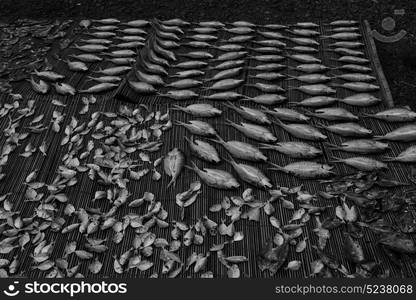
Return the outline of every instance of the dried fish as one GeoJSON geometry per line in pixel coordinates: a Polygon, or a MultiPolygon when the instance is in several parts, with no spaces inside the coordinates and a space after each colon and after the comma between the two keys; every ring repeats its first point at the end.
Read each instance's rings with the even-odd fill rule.
{"type": "Polygon", "coordinates": [[[249,165],[238,163],[231,158],[230,159],[225,161],[229,162],[232,166],[233,168],[242,180],[257,187],[265,189],[269,189],[272,188],[272,185],[269,178],[260,170],[257,168],[249,165]]]}
{"type": "Polygon", "coordinates": [[[315,158],[322,155],[322,151],[315,147],[306,143],[300,142],[278,142],[274,144],[261,144],[260,149],[274,150],[293,158],[302,158],[306,159],[311,158],[315,158]]]}
{"type": "Polygon", "coordinates": [[[242,116],[244,118],[250,121],[261,124],[271,124],[271,122],[266,115],[262,111],[255,109],[243,106],[238,107],[231,103],[232,102],[228,102],[224,105],[232,109],[242,116]]]}
{"type": "Polygon", "coordinates": [[[373,140],[363,139],[358,139],[356,140],[350,140],[343,143],[340,146],[332,144],[327,143],[328,146],[333,149],[349,152],[356,153],[368,154],[371,153],[378,153],[383,152],[389,149],[389,145],[385,143],[373,140]]]}
{"type": "Polygon", "coordinates": [[[352,158],[347,158],[343,159],[339,158],[334,158],[330,161],[333,163],[343,163],[347,165],[355,168],[362,171],[367,171],[369,172],[379,170],[385,170],[388,168],[386,164],[376,160],[366,157],[350,157],[352,158]]]}
{"type": "Polygon", "coordinates": [[[187,141],[189,145],[191,150],[195,153],[201,158],[209,162],[217,163],[221,160],[218,153],[214,147],[208,143],[200,140],[192,140],[185,136],[185,140],[187,141]]]}
{"type": "Polygon", "coordinates": [[[173,105],[173,110],[177,109],[178,110],[185,112],[194,116],[205,117],[214,117],[222,115],[222,111],[216,108],[209,104],[201,103],[199,104],[192,104],[185,107],[184,107],[177,105],[173,105]]]}
{"type": "Polygon", "coordinates": [[[179,149],[175,148],[169,152],[166,156],[164,160],[164,169],[166,174],[172,178],[167,187],[171,186],[171,185],[175,186],[177,178],[179,177],[181,171],[182,171],[185,161],[185,156],[179,149]]]}
{"type": "Polygon", "coordinates": [[[389,122],[410,122],[416,120],[416,112],[411,111],[410,109],[404,108],[393,108],[383,111],[379,112],[375,114],[362,114],[365,116],[370,117],[389,122]]]}
{"type": "Polygon", "coordinates": [[[236,179],[229,173],[221,170],[204,168],[203,170],[199,169],[195,163],[191,162],[193,166],[185,166],[188,168],[196,172],[203,182],[209,186],[220,189],[231,189],[238,188],[240,185],[236,179]]]}
{"type": "Polygon", "coordinates": [[[274,167],[269,169],[278,171],[294,175],[301,178],[312,179],[328,177],[334,175],[334,172],[332,171],[333,167],[325,164],[321,164],[316,162],[310,161],[300,161],[302,162],[297,162],[289,164],[283,167],[272,163],[269,163],[274,167]]]}
{"type": "Polygon", "coordinates": [[[318,141],[326,140],[328,137],[323,134],[317,129],[309,125],[305,124],[284,124],[281,120],[277,119],[273,122],[289,133],[297,138],[309,140],[318,141]]]}
{"type": "Polygon", "coordinates": [[[273,142],[277,141],[277,138],[266,128],[265,127],[253,124],[247,123],[242,122],[241,125],[235,123],[229,120],[226,120],[227,124],[233,127],[244,134],[245,135],[253,139],[258,140],[264,142],[273,142]]]}
{"type": "Polygon", "coordinates": [[[415,141],[416,139],[416,125],[412,124],[410,125],[406,125],[398,128],[390,132],[389,132],[382,136],[374,136],[375,141],[376,140],[384,140],[395,141],[406,142],[415,141]]]}
{"type": "Polygon", "coordinates": [[[221,144],[233,157],[246,160],[253,161],[266,161],[267,157],[257,148],[249,144],[239,141],[224,141],[221,137],[217,135],[217,140],[210,140],[212,141],[221,144]]]}

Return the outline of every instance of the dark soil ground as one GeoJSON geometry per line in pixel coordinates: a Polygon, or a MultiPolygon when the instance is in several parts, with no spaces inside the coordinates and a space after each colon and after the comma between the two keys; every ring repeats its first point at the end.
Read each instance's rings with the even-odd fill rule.
{"type": "Polygon", "coordinates": [[[367,19],[370,23],[371,27],[386,35],[391,35],[403,29],[409,33],[399,42],[391,44],[376,43],[381,62],[396,104],[401,105],[410,105],[416,109],[416,102],[413,97],[416,90],[416,1],[412,0],[268,0],[241,0],[237,1],[229,0],[0,0],[0,19],[6,21],[21,18],[54,18],[69,19],[115,17],[123,19],[150,19],[156,17],[161,19],[180,18],[189,21],[214,20],[227,21],[245,20],[257,23],[282,23],[302,21],[320,21],[342,19],[367,19]],[[396,22],[396,28],[390,33],[383,30],[380,22],[387,16],[392,16],[396,22]],[[396,9],[405,9],[404,15],[395,15],[396,9]]]}

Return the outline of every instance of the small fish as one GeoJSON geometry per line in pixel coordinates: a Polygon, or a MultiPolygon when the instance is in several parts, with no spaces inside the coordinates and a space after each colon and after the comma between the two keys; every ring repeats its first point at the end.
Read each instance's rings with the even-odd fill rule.
{"type": "Polygon", "coordinates": [[[107,82],[112,83],[117,83],[121,81],[122,79],[121,77],[117,76],[107,76],[95,77],[87,76],[88,79],[94,81],[95,81],[103,83],[107,82]]]}
{"type": "Polygon", "coordinates": [[[76,44],[75,43],[74,48],[80,50],[84,52],[92,53],[101,52],[108,50],[108,47],[104,45],[98,44],[92,44],[78,45],[76,44]]]}
{"type": "Polygon", "coordinates": [[[167,187],[168,189],[173,183],[173,186],[175,186],[177,178],[178,178],[184,166],[185,161],[185,157],[182,151],[177,148],[175,148],[168,152],[164,159],[164,169],[166,174],[172,178],[167,187]]]}
{"type": "Polygon", "coordinates": [[[286,43],[276,39],[270,39],[266,40],[254,41],[254,43],[264,46],[273,47],[279,47],[283,48],[287,46],[286,43]]]}
{"type": "Polygon", "coordinates": [[[86,62],[93,63],[102,61],[103,59],[93,54],[85,54],[73,55],[74,54],[68,56],[79,60],[83,62],[86,62]]]}
{"type": "Polygon", "coordinates": [[[357,38],[361,37],[361,34],[353,32],[339,32],[341,33],[337,33],[327,36],[321,36],[321,39],[332,39],[345,41],[354,40],[359,39],[357,38]]]}
{"type": "Polygon", "coordinates": [[[41,79],[39,79],[39,83],[37,83],[32,76],[30,80],[27,80],[30,82],[33,89],[35,91],[38,93],[43,94],[47,94],[50,88],[50,87],[46,82],[41,79]]]}
{"type": "Polygon", "coordinates": [[[247,68],[248,70],[263,71],[269,72],[282,70],[286,68],[288,66],[281,64],[274,63],[271,63],[267,64],[263,64],[257,65],[253,67],[249,67],[247,68]]]}
{"type": "Polygon", "coordinates": [[[334,52],[341,55],[358,56],[364,56],[364,52],[347,48],[343,47],[339,47],[332,49],[333,48],[327,49],[327,51],[334,52]]]}
{"type": "Polygon", "coordinates": [[[210,59],[214,58],[214,56],[208,52],[204,51],[190,51],[192,52],[183,53],[179,53],[178,56],[180,56],[195,59],[210,59]]]}
{"type": "Polygon", "coordinates": [[[273,84],[267,84],[256,82],[258,83],[250,84],[246,84],[247,87],[252,87],[257,89],[265,93],[282,93],[287,92],[281,86],[273,84]]]}
{"type": "Polygon", "coordinates": [[[185,140],[187,141],[189,145],[191,150],[195,153],[201,158],[209,162],[215,163],[219,163],[221,160],[217,151],[213,146],[206,142],[199,140],[192,140],[185,136],[185,140]]]}
{"type": "Polygon", "coordinates": [[[294,136],[298,138],[307,140],[318,141],[326,140],[327,136],[321,133],[319,130],[312,126],[307,124],[284,124],[281,120],[277,119],[273,122],[289,133],[294,136]]]}
{"type": "Polygon", "coordinates": [[[230,91],[225,91],[227,92],[221,92],[212,94],[207,96],[203,96],[204,99],[218,101],[233,101],[241,99],[245,96],[242,94],[230,91]]]}
{"type": "Polygon", "coordinates": [[[368,64],[370,61],[368,59],[360,57],[349,55],[344,55],[346,56],[342,56],[337,59],[336,60],[341,63],[354,64],[368,64]]]}
{"type": "Polygon", "coordinates": [[[184,166],[189,169],[194,171],[201,179],[204,183],[211,187],[219,189],[234,189],[239,187],[240,185],[233,175],[225,171],[221,170],[204,168],[203,170],[199,169],[195,163],[191,162],[192,166],[184,166]]]}
{"type": "Polygon", "coordinates": [[[284,56],[276,55],[257,55],[255,56],[249,56],[249,58],[260,62],[278,62],[282,61],[286,59],[284,56]]]}
{"type": "Polygon", "coordinates": [[[246,96],[241,100],[246,101],[251,101],[255,103],[263,105],[272,106],[285,102],[287,99],[286,97],[281,95],[275,94],[262,94],[254,97],[250,97],[246,96]]]}
{"type": "Polygon", "coordinates": [[[338,99],[333,97],[325,96],[317,96],[313,97],[307,98],[299,102],[291,102],[289,103],[296,106],[313,107],[319,107],[328,106],[334,104],[338,99]]]}
{"type": "Polygon", "coordinates": [[[241,85],[244,81],[245,80],[239,79],[224,79],[219,81],[218,81],[211,86],[205,89],[219,91],[222,91],[232,89],[233,89],[241,85]]]}
{"type": "Polygon", "coordinates": [[[331,149],[355,153],[360,153],[364,154],[377,153],[383,152],[389,149],[389,145],[385,143],[373,140],[365,139],[358,139],[354,140],[350,140],[342,143],[341,145],[327,144],[331,149]]]}
{"type": "Polygon", "coordinates": [[[252,78],[264,80],[271,81],[280,80],[286,77],[287,76],[280,73],[272,72],[265,72],[263,73],[259,73],[255,75],[249,75],[248,78],[252,78]]]}
{"type": "Polygon", "coordinates": [[[212,67],[208,67],[208,69],[217,70],[226,70],[228,69],[240,67],[245,64],[245,60],[231,60],[233,61],[228,61],[224,62],[212,67]]]}
{"type": "Polygon", "coordinates": [[[230,159],[225,161],[230,163],[235,171],[242,180],[257,187],[265,189],[269,189],[273,186],[271,183],[270,179],[260,170],[259,169],[249,165],[238,163],[231,158],[230,159]]]}
{"type": "Polygon", "coordinates": [[[330,69],[326,66],[321,64],[301,64],[294,67],[289,67],[289,68],[297,71],[311,74],[314,73],[321,73],[326,71],[330,69]]]}
{"type": "Polygon", "coordinates": [[[317,109],[312,113],[313,112],[308,112],[309,115],[323,119],[330,121],[356,121],[360,118],[349,111],[343,108],[335,107],[331,107],[329,108],[325,108],[317,109]]]}
{"type": "Polygon", "coordinates": [[[67,60],[66,62],[69,69],[69,70],[77,72],[84,72],[88,71],[88,67],[85,63],[76,61],[71,61],[67,60]]]}
{"type": "Polygon", "coordinates": [[[180,89],[185,89],[197,87],[202,85],[202,81],[190,79],[180,79],[180,80],[172,82],[168,84],[166,84],[166,87],[168,87],[180,89]]]}
{"type": "Polygon", "coordinates": [[[149,83],[150,84],[156,86],[164,86],[165,84],[161,76],[153,74],[149,74],[139,71],[141,70],[136,69],[135,72],[135,74],[138,80],[149,83]]]}
{"type": "Polygon", "coordinates": [[[271,122],[266,115],[262,111],[255,109],[243,106],[238,107],[230,102],[227,102],[225,105],[239,114],[244,118],[250,121],[261,124],[271,124],[271,122]]]}
{"type": "Polygon", "coordinates": [[[299,81],[311,84],[318,83],[326,82],[330,80],[332,78],[322,74],[305,74],[307,75],[294,76],[288,75],[289,79],[287,80],[295,79],[299,81]]]}
{"type": "Polygon", "coordinates": [[[337,91],[328,86],[324,84],[312,84],[310,85],[303,85],[296,87],[291,88],[291,90],[298,90],[306,94],[314,96],[322,95],[326,95],[335,94],[336,92],[337,91]]]}
{"type": "Polygon", "coordinates": [[[186,70],[184,71],[180,71],[171,76],[171,77],[175,78],[184,78],[193,77],[202,76],[206,73],[205,72],[198,70],[186,70]]]}
{"type": "Polygon", "coordinates": [[[306,122],[311,119],[307,116],[301,113],[289,108],[274,108],[273,110],[269,110],[269,109],[263,107],[263,111],[269,114],[274,116],[279,119],[283,121],[296,122],[302,123],[306,122]]]}
{"type": "Polygon", "coordinates": [[[217,136],[217,140],[210,140],[217,143],[218,143],[224,147],[233,157],[240,159],[251,161],[267,161],[267,157],[257,148],[250,144],[245,143],[240,141],[226,141],[222,139],[218,134],[217,136]]]}
{"type": "Polygon", "coordinates": [[[310,63],[319,64],[321,63],[321,60],[309,54],[295,54],[287,56],[293,60],[303,63],[312,64],[310,63]]]}
{"type": "Polygon", "coordinates": [[[217,73],[212,77],[211,78],[206,80],[207,81],[215,81],[230,78],[238,75],[243,69],[242,67],[236,67],[238,68],[233,68],[224,70],[217,73]]]}
{"type": "Polygon", "coordinates": [[[184,107],[177,105],[173,105],[173,110],[180,110],[194,116],[205,117],[214,117],[222,115],[222,111],[214,107],[210,104],[202,103],[199,104],[192,104],[185,107],[184,107]]]}
{"type": "Polygon", "coordinates": [[[372,135],[372,131],[371,130],[361,126],[359,124],[355,123],[347,122],[349,123],[340,123],[324,126],[326,125],[319,125],[318,127],[324,128],[326,130],[339,135],[346,137],[367,137],[372,135]]]}
{"type": "Polygon", "coordinates": [[[102,83],[95,85],[90,87],[90,88],[83,90],[78,90],[79,93],[94,93],[105,92],[113,89],[117,87],[118,85],[119,84],[109,83],[102,83]]]}
{"type": "Polygon", "coordinates": [[[363,114],[364,116],[374,118],[388,122],[411,122],[416,120],[416,113],[411,110],[407,108],[394,108],[379,112],[375,114],[363,114]]]}
{"type": "Polygon", "coordinates": [[[268,143],[269,142],[273,142],[277,141],[277,138],[266,128],[265,127],[253,124],[241,122],[241,125],[235,123],[229,120],[226,120],[227,124],[233,127],[248,137],[257,140],[268,143]]]}
{"type": "Polygon", "coordinates": [[[382,162],[366,157],[363,157],[359,156],[360,157],[352,157],[343,159],[339,158],[334,158],[329,162],[334,163],[343,163],[349,166],[357,169],[361,171],[365,171],[370,172],[378,170],[384,170],[388,168],[386,164],[382,162]]]}
{"type": "Polygon", "coordinates": [[[153,94],[157,92],[157,90],[150,84],[146,82],[134,81],[129,80],[128,83],[131,88],[136,92],[140,94],[153,94]]]}
{"type": "Polygon", "coordinates": [[[340,42],[336,42],[329,45],[331,47],[342,47],[351,49],[358,48],[362,47],[364,44],[360,42],[352,41],[338,41],[340,42]]]}
{"type": "Polygon", "coordinates": [[[197,69],[202,68],[207,66],[208,64],[207,62],[196,60],[191,60],[183,62],[182,62],[171,66],[174,68],[189,69],[197,69]]]}
{"type": "Polygon", "coordinates": [[[34,74],[39,77],[46,80],[54,82],[59,80],[63,80],[65,77],[65,76],[52,71],[40,71],[34,70],[34,74]]]}
{"type": "Polygon", "coordinates": [[[159,96],[164,97],[170,98],[176,100],[187,100],[198,97],[199,95],[193,91],[191,90],[174,90],[172,91],[168,91],[165,93],[158,93],[159,96]]]}
{"type": "Polygon", "coordinates": [[[235,34],[249,34],[254,32],[255,30],[253,28],[244,26],[238,26],[240,27],[224,28],[223,30],[230,33],[235,34]]]}
{"type": "Polygon", "coordinates": [[[346,97],[342,99],[338,99],[338,101],[349,105],[362,107],[371,106],[377,104],[379,104],[382,100],[370,94],[366,93],[360,93],[350,96],[346,97]]]}
{"type": "Polygon", "coordinates": [[[377,91],[381,88],[379,86],[372,84],[364,82],[346,82],[348,83],[338,84],[332,84],[332,86],[339,87],[340,87],[354,91],[359,92],[372,92],[377,91]]]}
{"type": "Polygon", "coordinates": [[[321,164],[316,162],[310,161],[300,161],[302,162],[297,162],[289,164],[283,167],[272,163],[269,163],[274,167],[270,170],[276,170],[302,178],[307,179],[313,179],[329,177],[334,175],[334,172],[332,171],[333,167],[329,165],[325,164],[321,164]]]}
{"type": "Polygon", "coordinates": [[[320,43],[314,39],[310,38],[302,37],[296,37],[292,38],[288,38],[289,40],[298,45],[306,46],[310,46],[313,47],[319,46],[320,43]]]}
{"type": "Polygon", "coordinates": [[[299,158],[308,159],[315,158],[322,155],[322,151],[319,149],[313,146],[303,142],[278,142],[274,144],[261,144],[260,149],[274,150],[293,158],[299,158]]]}
{"type": "Polygon", "coordinates": [[[408,142],[415,141],[416,139],[416,125],[414,124],[409,124],[411,125],[406,125],[398,128],[390,132],[389,132],[382,136],[374,136],[375,141],[376,140],[387,140],[391,141],[408,142]]]}
{"type": "Polygon", "coordinates": [[[209,124],[205,122],[197,120],[190,120],[189,123],[185,123],[180,121],[175,121],[175,124],[181,126],[185,127],[188,130],[193,134],[195,135],[208,136],[213,136],[217,134],[214,128],[209,124]]]}
{"type": "Polygon", "coordinates": [[[64,83],[55,83],[54,85],[57,93],[63,95],[70,95],[74,96],[76,92],[75,88],[68,84],[64,83]]]}
{"type": "Polygon", "coordinates": [[[95,73],[97,73],[109,76],[116,76],[124,73],[131,70],[133,68],[129,66],[119,66],[117,67],[113,67],[105,69],[101,69],[101,68],[96,71],[92,71],[95,73]]]}
{"type": "Polygon", "coordinates": [[[150,23],[149,21],[145,20],[132,20],[125,23],[121,23],[124,25],[132,27],[144,27],[149,25],[150,23]]]}
{"type": "Polygon", "coordinates": [[[369,67],[355,64],[346,64],[339,67],[333,69],[337,69],[345,71],[363,73],[368,73],[372,71],[373,70],[369,67]]]}

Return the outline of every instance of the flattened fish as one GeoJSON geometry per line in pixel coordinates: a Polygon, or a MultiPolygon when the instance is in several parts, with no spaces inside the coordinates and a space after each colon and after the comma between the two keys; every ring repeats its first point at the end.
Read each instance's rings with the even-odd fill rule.
{"type": "Polygon", "coordinates": [[[177,178],[178,178],[184,166],[185,161],[185,157],[182,151],[177,148],[175,148],[172,150],[165,156],[164,161],[164,169],[166,174],[172,178],[167,187],[169,187],[173,184],[175,186],[177,178]]]}

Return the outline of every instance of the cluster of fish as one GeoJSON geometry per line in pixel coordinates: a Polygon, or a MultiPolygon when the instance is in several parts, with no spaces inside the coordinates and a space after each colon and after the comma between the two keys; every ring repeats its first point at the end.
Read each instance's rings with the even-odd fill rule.
{"type": "Polygon", "coordinates": [[[72,24],[72,20],[64,21],[47,21],[24,19],[19,19],[12,23],[4,24],[0,24],[0,79],[0,92],[5,93],[12,93],[12,88],[11,83],[27,79],[33,71],[43,66],[50,69],[51,63],[46,56],[51,48],[50,44],[56,40],[62,40],[66,36],[68,27],[72,24]]]}

